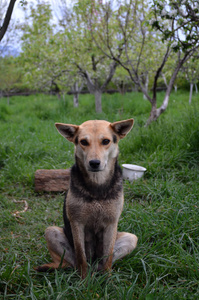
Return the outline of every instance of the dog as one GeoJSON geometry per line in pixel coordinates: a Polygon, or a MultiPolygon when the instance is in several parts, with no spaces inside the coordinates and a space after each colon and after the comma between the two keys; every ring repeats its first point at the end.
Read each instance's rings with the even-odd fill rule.
{"type": "Polygon", "coordinates": [[[120,232],[117,231],[118,221],[122,211],[124,199],[123,194],[123,183],[121,167],[118,164],[118,144],[119,140],[124,138],[133,127],[133,119],[129,119],[112,123],[102,120],[90,120],[85,122],[79,126],[70,124],[54,123],[60,134],[75,145],[75,163],[71,169],[70,186],[65,199],[63,208],[64,228],[54,226],[46,228],[45,236],[50,254],[52,258],[53,262],[34,268],[38,271],[42,271],[53,270],[59,268],[72,267],[77,268],[83,280],[87,276],[88,264],[98,263],[98,270],[102,270],[110,272],[113,264],[117,260],[132,252],[136,248],[138,237],[132,233],[120,232]]]}

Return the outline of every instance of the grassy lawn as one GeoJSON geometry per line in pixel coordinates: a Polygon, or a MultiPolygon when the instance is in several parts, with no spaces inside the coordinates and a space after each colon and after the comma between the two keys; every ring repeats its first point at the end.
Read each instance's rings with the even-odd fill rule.
{"type": "MultiPolygon", "coordinates": [[[[59,101],[55,96],[37,95],[26,97],[12,97],[8,106],[7,99],[0,99],[0,299],[144,299],[148,300],[165,299],[199,299],[199,106],[198,95],[193,95],[192,106],[188,104],[188,93],[180,91],[171,95],[168,110],[157,121],[146,128],[144,125],[149,115],[150,105],[140,93],[125,94],[103,95],[103,114],[97,115],[94,111],[94,98],[90,95],[81,95],[79,108],[73,108],[73,101],[70,95],[59,101]],[[135,125],[128,137],[120,142],[119,162],[137,164],[147,168],[144,178],[133,183],[124,182],[125,200],[124,208],[119,224],[119,230],[135,233],[139,239],[138,246],[133,253],[115,264],[111,276],[99,273],[89,274],[83,282],[75,270],[59,270],[54,273],[37,274],[32,267],[50,261],[44,237],[45,228],[52,225],[63,226],[62,215],[64,193],[35,193],[34,188],[34,174],[37,169],[68,168],[73,164],[73,145],[58,134],[54,124],[56,122],[79,124],[88,119],[105,119],[111,121],[126,119],[131,117],[135,118],[135,125]],[[25,209],[22,200],[28,202],[28,210],[16,217],[12,213],[25,209]]],[[[159,92],[159,102],[165,94],[159,92]]]]}

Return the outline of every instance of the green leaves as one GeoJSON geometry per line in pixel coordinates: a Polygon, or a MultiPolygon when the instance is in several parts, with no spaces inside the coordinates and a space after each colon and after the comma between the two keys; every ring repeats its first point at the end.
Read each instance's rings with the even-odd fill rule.
{"type": "Polygon", "coordinates": [[[199,32],[198,28],[199,20],[199,1],[195,1],[191,0],[191,1],[186,0],[182,1],[160,1],[152,0],[152,8],[154,11],[154,19],[152,22],[152,26],[163,33],[163,40],[168,40],[172,39],[178,41],[178,46],[174,47],[174,51],[182,50],[184,52],[196,46],[199,46],[199,32]],[[168,28],[164,28],[164,23],[166,19],[168,22],[168,28]]]}

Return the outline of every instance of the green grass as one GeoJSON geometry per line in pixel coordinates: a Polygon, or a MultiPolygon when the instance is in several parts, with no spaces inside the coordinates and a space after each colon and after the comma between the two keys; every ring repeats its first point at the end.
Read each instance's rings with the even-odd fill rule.
{"type": "MultiPolygon", "coordinates": [[[[188,104],[188,93],[180,91],[171,95],[168,109],[157,121],[145,129],[144,125],[150,113],[150,105],[139,93],[125,94],[103,95],[103,114],[97,115],[94,111],[94,98],[90,95],[81,95],[79,108],[73,108],[71,96],[66,96],[64,100],[58,100],[55,96],[37,95],[26,97],[11,97],[9,106],[6,99],[0,99],[0,299],[144,299],[148,300],[165,299],[199,299],[199,149],[199,109],[198,96],[194,94],[192,106],[188,104]],[[135,125],[129,136],[120,142],[119,162],[137,164],[148,168],[144,178],[133,183],[124,182],[125,200],[124,208],[119,224],[119,230],[135,233],[140,238],[135,252],[115,264],[111,276],[99,273],[89,274],[83,282],[75,270],[59,270],[55,273],[37,274],[32,267],[50,261],[44,237],[45,228],[52,225],[63,226],[62,213],[64,193],[34,193],[34,174],[37,169],[68,168],[74,163],[73,145],[63,139],[57,132],[54,123],[59,122],[79,124],[88,119],[105,119],[111,121],[126,119],[131,117],[135,118],[135,125]],[[14,200],[26,200],[28,204],[28,211],[20,214],[20,218],[14,217],[12,213],[23,208],[23,204],[14,202],[14,200]]],[[[165,95],[159,92],[159,102],[165,95]]]]}

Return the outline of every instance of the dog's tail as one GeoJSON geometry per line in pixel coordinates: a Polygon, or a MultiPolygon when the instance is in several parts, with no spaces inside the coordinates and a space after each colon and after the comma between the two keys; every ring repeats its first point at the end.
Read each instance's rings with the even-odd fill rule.
{"type": "Polygon", "coordinates": [[[53,272],[56,270],[54,269],[65,268],[70,267],[70,266],[67,262],[63,261],[62,266],[60,266],[60,263],[56,263],[54,262],[46,264],[40,266],[34,267],[34,270],[38,272],[53,272]]]}

